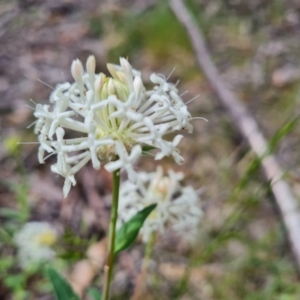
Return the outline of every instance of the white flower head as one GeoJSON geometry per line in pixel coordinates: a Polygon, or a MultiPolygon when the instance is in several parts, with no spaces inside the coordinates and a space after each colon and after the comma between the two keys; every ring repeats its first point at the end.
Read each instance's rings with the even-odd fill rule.
{"type": "Polygon", "coordinates": [[[165,134],[186,128],[190,133],[192,129],[190,122],[191,117],[186,106],[179,95],[176,86],[167,82],[162,75],[152,74],[150,78],[154,85],[152,89],[146,90],[139,72],[133,69],[125,58],[120,58],[120,65],[107,64],[107,68],[113,77],[107,77],[104,73],[95,74],[96,62],[94,56],[87,58],[86,73],[82,64],[78,59],[72,62],[71,72],[75,81],[71,83],[66,82],[57,86],[51,94],[50,99],[51,106],[38,104],[34,113],[37,120],[35,130],[40,144],[38,156],[40,163],[44,163],[44,153],[57,154],[57,163],[50,169],[65,178],[64,197],[68,194],[71,186],[76,184],[74,174],[90,160],[94,168],[99,169],[102,163],[108,171],[112,172],[119,169],[126,169],[131,179],[137,179],[132,165],[142,153],[142,145],[151,145],[159,150],[154,159],[161,159],[165,156],[173,156],[177,163],[182,163],[183,159],[180,155],[177,147],[182,136],[177,134],[172,142],[165,139],[165,134]],[[68,138],[68,135],[72,137],[75,133],[75,138],[68,138]]]}
{"type": "Polygon", "coordinates": [[[182,173],[175,173],[170,169],[167,176],[163,175],[162,168],[158,167],[156,173],[138,173],[138,184],[133,184],[129,181],[124,182],[121,186],[120,192],[120,196],[118,214],[119,212],[118,226],[132,218],[137,212],[154,203],[158,204],[146,220],[140,231],[143,241],[147,242],[153,233],[163,234],[165,230],[169,228],[175,231],[184,238],[188,240],[193,240],[202,215],[202,211],[199,206],[199,198],[195,190],[190,186],[183,187],[180,182],[184,177],[182,173]]]}
{"type": "Polygon", "coordinates": [[[56,243],[58,237],[58,233],[53,226],[46,222],[27,222],[19,232],[15,234],[14,239],[15,244],[18,248],[18,258],[21,266],[24,270],[33,263],[39,264],[40,263],[51,260],[55,257],[55,252],[50,247],[56,243]]]}

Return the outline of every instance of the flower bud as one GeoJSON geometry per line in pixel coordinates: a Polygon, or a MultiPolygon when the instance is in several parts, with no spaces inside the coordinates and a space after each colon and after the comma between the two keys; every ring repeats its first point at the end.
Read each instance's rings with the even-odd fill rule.
{"type": "MultiPolygon", "coordinates": [[[[114,95],[120,100],[124,102],[128,101],[129,94],[129,90],[127,86],[122,82],[116,79],[110,78],[106,78],[101,88],[100,89],[100,96],[101,100],[105,100],[110,96],[114,95]]],[[[99,94],[99,90],[97,86],[97,90],[99,94]]],[[[98,79],[95,81],[98,82],[98,79]]]]}
{"type": "Polygon", "coordinates": [[[132,92],[133,90],[133,77],[132,68],[128,61],[124,58],[120,58],[120,64],[124,73],[124,74],[126,77],[127,84],[129,88],[129,91],[132,92]]]}
{"type": "Polygon", "coordinates": [[[136,76],[133,83],[133,87],[135,92],[136,92],[137,96],[137,98],[140,97],[140,96],[144,90],[144,87],[140,76],[136,76]]]}
{"type": "Polygon", "coordinates": [[[82,83],[82,79],[83,73],[84,72],[82,64],[80,60],[78,59],[77,59],[72,62],[71,71],[71,73],[73,77],[77,83],[82,83]]]}
{"type": "Polygon", "coordinates": [[[124,102],[126,102],[128,100],[129,94],[129,90],[127,86],[121,82],[117,80],[114,80],[115,91],[115,95],[116,95],[118,99],[124,102]]]}
{"type": "Polygon", "coordinates": [[[95,76],[96,62],[95,57],[92,55],[90,55],[87,60],[86,65],[87,73],[88,73],[90,77],[94,77],[95,76]]]}
{"type": "Polygon", "coordinates": [[[114,84],[114,80],[112,79],[108,79],[107,86],[108,95],[115,95],[116,93],[114,84]]]}
{"type": "Polygon", "coordinates": [[[126,81],[126,77],[124,73],[120,71],[117,71],[116,73],[118,78],[122,83],[126,84],[127,80],[126,81]]]}
{"type": "Polygon", "coordinates": [[[166,177],[162,177],[164,178],[161,178],[161,180],[157,182],[157,186],[156,187],[158,192],[162,194],[166,194],[168,191],[171,185],[170,180],[170,179],[166,177]]]}
{"type": "Polygon", "coordinates": [[[118,70],[121,67],[118,67],[114,64],[108,63],[107,65],[107,69],[108,69],[113,78],[118,79],[118,74],[117,76],[118,70]]]}
{"type": "Polygon", "coordinates": [[[108,91],[108,86],[107,81],[109,80],[105,79],[105,81],[101,90],[100,91],[100,96],[101,100],[106,100],[108,97],[109,96],[108,91]]]}
{"type": "Polygon", "coordinates": [[[102,87],[103,87],[106,76],[102,73],[101,72],[95,81],[94,86],[94,90],[95,88],[96,93],[100,94],[102,87]]]}

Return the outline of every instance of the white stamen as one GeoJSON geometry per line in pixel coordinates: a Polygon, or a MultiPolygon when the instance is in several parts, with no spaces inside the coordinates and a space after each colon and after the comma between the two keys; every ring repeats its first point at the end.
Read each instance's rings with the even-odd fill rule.
{"type": "Polygon", "coordinates": [[[208,122],[208,119],[201,117],[192,117],[194,118],[190,118],[189,120],[193,120],[198,119],[203,120],[207,122],[208,122]]]}
{"type": "Polygon", "coordinates": [[[186,105],[198,98],[200,95],[199,93],[198,95],[186,102],[185,105],[186,105]]]}
{"type": "Polygon", "coordinates": [[[25,104],[25,106],[35,111],[35,108],[29,105],[25,104]]]}
{"type": "Polygon", "coordinates": [[[168,81],[172,75],[176,68],[174,67],[166,79],[166,81],[168,81]]]}
{"type": "Polygon", "coordinates": [[[188,93],[188,90],[184,91],[182,94],[178,95],[181,97],[188,93]]]}
{"type": "Polygon", "coordinates": [[[52,89],[54,90],[54,87],[51,86],[45,82],[39,79],[36,80],[40,82],[46,86],[47,86],[52,89]]]}
{"type": "Polygon", "coordinates": [[[38,120],[35,121],[31,123],[31,124],[26,127],[28,130],[30,128],[38,122],[38,120]]]}

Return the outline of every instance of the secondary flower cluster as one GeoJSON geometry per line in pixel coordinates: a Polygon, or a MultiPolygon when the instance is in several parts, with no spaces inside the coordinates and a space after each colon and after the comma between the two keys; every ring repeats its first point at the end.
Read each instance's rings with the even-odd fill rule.
{"type": "Polygon", "coordinates": [[[94,56],[90,56],[86,61],[86,73],[81,63],[78,59],[72,62],[71,72],[75,82],[71,83],[67,82],[59,85],[55,88],[50,97],[51,106],[37,104],[34,114],[37,119],[35,130],[40,144],[38,156],[40,163],[44,162],[45,152],[57,155],[57,163],[51,166],[51,170],[65,178],[63,193],[67,195],[72,185],[76,184],[74,174],[91,160],[94,168],[99,170],[101,163],[110,172],[120,169],[126,169],[131,180],[135,182],[137,178],[132,165],[142,153],[142,145],[150,145],[158,149],[155,159],[160,159],[166,156],[173,156],[177,163],[182,163],[183,159],[179,154],[177,147],[183,135],[176,135],[172,142],[164,139],[165,134],[186,128],[191,133],[190,115],[186,106],[179,95],[176,86],[167,82],[163,75],[151,74],[150,79],[154,85],[152,89],[145,89],[140,73],[132,68],[126,59],[120,57],[120,65],[107,64],[107,68],[113,77],[108,77],[102,73],[95,74],[96,65],[94,56]],[[67,133],[65,129],[74,131],[76,135],[67,133]]]}
{"type": "Polygon", "coordinates": [[[168,171],[168,176],[164,176],[162,168],[158,167],[156,173],[139,173],[137,184],[133,184],[129,181],[124,182],[121,186],[119,204],[119,226],[133,217],[136,213],[152,203],[157,203],[156,207],[146,220],[140,231],[143,241],[147,242],[153,233],[157,233],[162,234],[167,228],[171,228],[185,238],[191,240],[195,237],[195,234],[202,215],[202,211],[199,207],[199,198],[195,190],[190,186],[183,187],[180,182],[184,177],[182,173],[176,173],[171,170],[168,171]]]}
{"type": "Polygon", "coordinates": [[[50,248],[57,240],[58,235],[56,230],[49,223],[45,222],[27,222],[23,227],[14,237],[14,241],[18,248],[18,256],[20,264],[22,268],[26,268],[33,263],[39,263],[47,261],[53,259],[55,256],[55,252],[50,248]]]}

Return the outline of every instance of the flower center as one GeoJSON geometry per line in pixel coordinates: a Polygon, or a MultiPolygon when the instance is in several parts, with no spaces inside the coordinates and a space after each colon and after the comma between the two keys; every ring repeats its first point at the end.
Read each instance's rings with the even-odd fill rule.
{"type": "Polygon", "coordinates": [[[157,192],[159,192],[161,194],[165,196],[167,193],[169,189],[170,185],[170,179],[166,177],[164,177],[159,181],[157,183],[156,188],[157,192]]]}
{"type": "Polygon", "coordinates": [[[107,99],[109,96],[114,95],[120,100],[124,102],[126,102],[128,98],[130,93],[129,89],[126,84],[117,79],[105,77],[107,78],[104,79],[104,83],[100,91],[100,99],[103,100],[107,99]]]}
{"type": "MultiPolygon", "coordinates": [[[[137,143],[133,139],[128,137],[128,127],[126,126],[120,131],[120,126],[123,118],[113,117],[114,118],[109,117],[118,109],[113,105],[109,104],[102,109],[98,111],[98,116],[104,124],[97,126],[96,131],[96,139],[102,139],[106,137],[109,137],[115,140],[121,141],[124,145],[127,151],[130,152],[131,148],[137,143]]],[[[105,75],[101,74],[99,75],[102,76],[102,84],[100,89],[98,92],[100,102],[101,101],[108,99],[109,96],[116,96],[117,99],[123,102],[127,102],[130,94],[130,90],[126,84],[118,79],[114,78],[105,77],[105,75]]],[[[98,151],[98,155],[100,160],[109,161],[117,159],[114,150],[114,146],[109,145],[100,147],[98,151]]]]}
{"type": "MultiPolygon", "coordinates": [[[[117,79],[105,77],[104,73],[99,75],[102,77],[102,83],[100,89],[98,92],[99,99],[100,101],[108,99],[109,96],[116,96],[116,98],[123,102],[127,102],[130,92],[128,86],[124,83],[117,79]]],[[[119,127],[122,120],[121,118],[110,118],[110,115],[114,113],[117,109],[112,105],[108,104],[107,106],[99,111],[98,114],[101,120],[105,124],[105,128],[98,126],[96,133],[99,139],[117,132],[119,127]]]]}
{"type": "MultiPolygon", "coordinates": [[[[162,203],[167,201],[168,199],[168,191],[171,183],[169,178],[167,177],[161,177],[163,178],[158,178],[153,181],[153,186],[151,187],[152,191],[152,200],[155,199],[155,202],[162,203]]],[[[154,220],[158,218],[158,214],[157,209],[156,207],[150,214],[148,218],[151,220],[154,220]]]]}
{"type": "Polygon", "coordinates": [[[41,246],[50,246],[54,244],[56,242],[57,238],[55,234],[52,231],[48,230],[44,232],[36,237],[36,239],[37,243],[41,246]]]}

